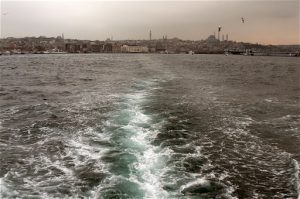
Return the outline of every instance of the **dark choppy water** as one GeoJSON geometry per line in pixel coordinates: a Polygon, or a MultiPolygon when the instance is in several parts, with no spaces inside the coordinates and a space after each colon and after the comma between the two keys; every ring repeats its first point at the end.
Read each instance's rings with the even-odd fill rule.
{"type": "Polygon", "coordinates": [[[299,191],[300,134],[299,130],[300,114],[300,72],[299,59],[295,58],[228,56],[216,55],[129,55],[89,54],[91,55],[51,55],[5,56],[0,57],[1,80],[0,95],[0,198],[145,198],[149,199],[180,198],[184,199],[209,198],[298,198],[299,191]]]}

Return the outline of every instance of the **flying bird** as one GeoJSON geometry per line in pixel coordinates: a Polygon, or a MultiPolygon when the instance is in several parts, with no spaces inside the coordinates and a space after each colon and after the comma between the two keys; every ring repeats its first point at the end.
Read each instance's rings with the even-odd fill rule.
{"type": "Polygon", "coordinates": [[[245,23],[245,20],[242,16],[241,19],[242,23],[245,23]]]}
{"type": "Polygon", "coordinates": [[[4,16],[8,14],[8,12],[3,13],[1,14],[4,15],[4,16]]]}

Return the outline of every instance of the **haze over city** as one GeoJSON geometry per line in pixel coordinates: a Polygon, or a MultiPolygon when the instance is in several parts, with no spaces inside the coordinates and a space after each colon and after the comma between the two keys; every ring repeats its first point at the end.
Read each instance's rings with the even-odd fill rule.
{"type": "Polygon", "coordinates": [[[152,30],[152,35],[153,39],[158,39],[167,34],[168,38],[177,37],[183,39],[197,40],[206,39],[208,35],[216,33],[218,26],[222,26],[222,34],[228,34],[230,40],[240,41],[265,44],[299,44],[299,1],[190,1],[186,2],[180,1],[142,1],[138,2],[116,1],[27,1],[4,1],[1,1],[1,37],[52,36],[64,34],[66,38],[70,38],[96,40],[104,40],[108,38],[112,38],[116,40],[135,39],[148,39],[149,30],[152,30]],[[245,19],[244,24],[241,20],[242,16],[245,19]]]}
{"type": "Polygon", "coordinates": [[[79,198],[84,199],[97,198],[108,199],[115,198],[150,199],[215,198],[281,198],[300,199],[300,81],[299,0],[200,0],[196,1],[172,0],[141,0],[137,1],[118,0],[0,0],[0,152],[0,199],[25,198],[79,198]]]}

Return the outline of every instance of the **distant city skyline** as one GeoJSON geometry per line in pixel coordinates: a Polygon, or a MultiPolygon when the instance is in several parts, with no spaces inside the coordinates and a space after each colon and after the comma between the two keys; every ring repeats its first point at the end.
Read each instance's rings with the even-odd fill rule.
{"type": "Polygon", "coordinates": [[[181,1],[149,1],[133,2],[122,1],[118,2],[114,1],[77,1],[73,2],[65,0],[59,1],[15,1],[1,0],[1,37],[15,37],[38,36],[54,37],[59,35],[64,34],[66,38],[96,40],[104,40],[112,37],[116,40],[137,39],[149,39],[149,33],[150,29],[152,39],[159,39],[166,35],[169,38],[177,37],[182,39],[197,40],[205,39],[210,35],[218,33],[218,27],[221,26],[220,38],[226,37],[227,33],[230,40],[266,44],[300,44],[299,31],[299,0],[275,1],[270,0],[264,1],[190,1],[185,2],[181,1]]]}

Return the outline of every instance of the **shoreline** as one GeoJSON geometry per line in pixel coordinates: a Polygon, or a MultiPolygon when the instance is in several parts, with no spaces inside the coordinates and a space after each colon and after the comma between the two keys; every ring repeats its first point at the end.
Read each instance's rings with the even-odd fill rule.
{"type": "Polygon", "coordinates": [[[21,55],[52,55],[71,54],[76,54],[80,55],[85,54],[161,54],[180,55],[216,55],[235,56],[258,56],[277,57],[300,57],[300,54],[294,53],[277,52],[271,53],[255,53],[250,55],[246,54],[236,54],[216,53],[195,53],[191,54],[187,53],[122,53],[104,52],[100,53],[96,52],[89,52],[85,53],[81,52],[77,53],[61,52],[50,52],[44,53],[46,52],[32,53],[1,53],[0,51],[0,56],[4,56],[21,55]]]}

